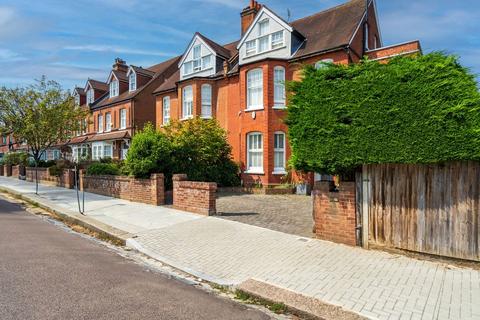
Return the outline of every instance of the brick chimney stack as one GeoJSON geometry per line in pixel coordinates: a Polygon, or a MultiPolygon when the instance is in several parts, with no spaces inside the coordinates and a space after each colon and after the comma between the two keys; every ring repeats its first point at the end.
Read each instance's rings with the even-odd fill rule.
{"type": "Polygon", "coordinates": [[[120,58],[116,58],[112,67],[114,71],[115,70],[118,71],[127,72],[128,70],[128,66],[127,66],[125,61],[124,60],[120,58]]]}
{"type": "Polygon", "coordinates": [[[251,0],[249,6],[243,9],[240,15],[241,15],[241,36],[243,36],[252,23],[255,18],[256,14],[259,12],[262,7],[261,3],[260,5],[256,0],[251,0]]]}

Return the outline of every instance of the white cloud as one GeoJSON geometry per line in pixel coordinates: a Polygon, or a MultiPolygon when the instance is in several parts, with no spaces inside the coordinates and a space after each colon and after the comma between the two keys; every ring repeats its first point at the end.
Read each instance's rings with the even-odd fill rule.
{"type": "Polygon", "coordinates": [[[0,62],[9,62],[22,61],[27,59],[23,57],[19,55],[19,54],[8,49],[6,49],[0,48],[0,62]]]}
{"type": "Polygon", "coordinates": [[[102,52],[110,52],[122,54],[135,54],[140,55],[161,56],[172,56],[175,54],[166,52],[152,50],[148,50],[136,49],[132,46],[133,47],[121,47],[105,45],[78,45],[76,46],[67,46],[62,49],[69,50],[83,51],[102,52]]]}

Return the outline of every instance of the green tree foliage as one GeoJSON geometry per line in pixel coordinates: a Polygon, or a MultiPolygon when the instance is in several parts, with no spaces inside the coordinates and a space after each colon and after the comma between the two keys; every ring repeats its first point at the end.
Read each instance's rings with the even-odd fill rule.
{"type": "Polygon", "coordinates": [[[228,142],[225,130],[220,127],[216,120],[209,120],[196,118],[189,121],[173,122],[165,128],[166,134],[172,142],[174,150],[173,157],[174,173],[185,173],[190,180],[197,181],[217,182],[221,186],[235,186],[240,184],[239,171],[239,167],[231,158],[231,147],[228,142]]]}
{"type": "Polygon", "coordinates": [[[86,171],[87,176],[88,175],[118,175],[122,172],[120,168],[117,164],[113,163],[96,163],[89,165],[86,171]]]}
{"type": "Polygon", "coordinates": [[[22,165],[26,166],[28,163],[28,154],[24,152],[9,152],[5,154],[4,159],[4,163],[8,165],[22,165]]]}
{"type": "Polygon", "coordinates": [[[156,131],[152,124],[147,124],[142,131],[139,132],[134,136],[125,161],[125,166],[130,174],[140,178],[148,178],[153,173],[164,173],[166,177],[171,177],[172,173],[172,144],[165,134],[156,131]]]}
{"type": "Polygon", "coordinates": [[[47,81],[44,76],[37,83],[26,88],[0,88],[0,133],[5,134],[13,134],[15,141],[26,142],[30,152],[37,164],[46,149],[60,142],[66,141],[70,137],[73,132],[80,130],[80,126],[81,120],[85,119],[86,115],[85,111],[76,106],[74,102],[74,98],[69,93],[62,90],[59,84],[53,81],[47,81]]]}
{"type": "Polygon", "coordinates": [[[226,134],[215,120],[193,119],[188,121],[173,122],[162,131],[156,131],[152,125],[147,125],[144,130],[136,134],[133,139],[125,163],[127,170],[136,177],[147,178],[153,173],[163,173],[166,178],[167,187],[170,187],[170,181],[173,173],[186,173],[190,180],[197,181],[217,182],[220,186],[233,186],[239,184],[239,167],[231,160],[231,148],[227,141],[226,134]]]}
{"type": "Polygon", "coordinates": [[[362,164],[383,163],[436,163],[454,160],[480,160],[480,96],[474,76],[465,68],[460,65],[457,58],[440,53],[434,53],[423,56],[415,57],[399,57],[386,64],[370,61],[348,66],[330,65],[319,70],[309,67],[305,68],[303,81],[289,83],[291,94],[287,120],[289,127],[289,138],[292,148],[291,164],[298,169],[329,173],[347,173],[362,164]]]}

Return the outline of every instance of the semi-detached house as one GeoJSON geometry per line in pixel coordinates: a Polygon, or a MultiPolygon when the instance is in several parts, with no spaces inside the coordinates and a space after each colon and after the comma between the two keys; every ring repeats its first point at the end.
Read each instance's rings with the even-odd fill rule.
{"type": "Polygon", "coordinates": [[[154,122],[159,130],[171,120],[183,121],[194,117],[215,118],[228,133],[228,140],[232,147],[234,160],[241,164],[243,184],[260,183],[264,185],[279,184],[286,171],[287,162],[291,153],[287,136],[288,129],[283,120],[286,115],[287,98],[285,92],[285,81],[300,79],[302,66],[308,64],[321,68],[327,63],[349,64],[359,62],[365,55],[371,59],[386,60],[397,55],[409,55],[422,53],[419,42],[415,41],[384,47],[374,0],[352,0],[339,6],[293,21],[287,21],[266,6],[252,0],[240,15],[240,40],[222,45],[200,33],[195,33],[182,55],[148,68],[134,67],[117,58],[105,83],[89,79],[84,89],[76,91],[79,103],[85,102],[91,113],[84,130],[69,142],[76,158],[83,153],[95,159],[103,157],[124,158],[132,136],[147,122],[154,122]]]}

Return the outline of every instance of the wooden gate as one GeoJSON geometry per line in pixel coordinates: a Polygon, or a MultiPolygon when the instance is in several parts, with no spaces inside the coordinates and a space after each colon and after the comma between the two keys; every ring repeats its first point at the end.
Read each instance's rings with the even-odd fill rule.
{"type": "Polygon", "coordinates": [[[359,216],[363,216],[363,224],[368,226],[368,242],[373,244],[444,256],[480,261],[480,193],[480,162],[454,162],[443,165],[405,165],[393,164],[371,165],[364,166],[363,176],[357,175],[362,181],[357,181],[357,188],[362,188],[357,194],[357,200],[363,204],[357,206],[359,216]]]}

